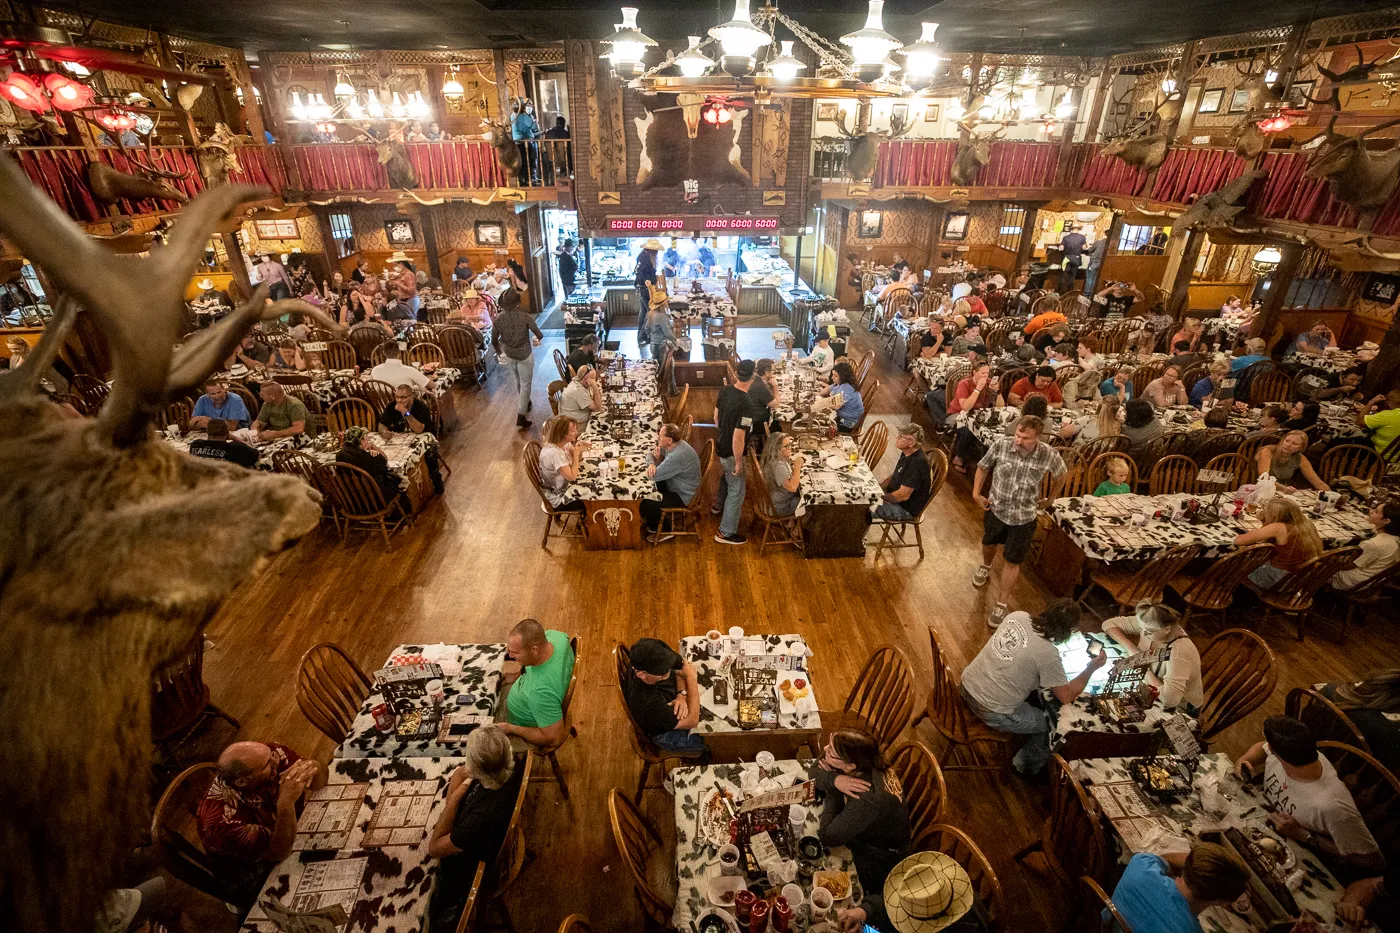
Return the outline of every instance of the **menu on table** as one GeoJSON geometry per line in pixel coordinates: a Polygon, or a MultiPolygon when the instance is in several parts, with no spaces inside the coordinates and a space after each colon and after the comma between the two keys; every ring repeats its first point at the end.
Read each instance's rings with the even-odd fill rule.
{"type": "Polygon", "coordinates": [[[369,786],[368,782],[351,784],[328,784],[309,793],[306,804],[297,824],[297,833],[293,845],[293,851],[332,851],[345,848],[369,786]]]}
{"type": "Polygon", "coordinates": [[[1172,824],[1157,814],[1153,803],[1133,781],[1092,783],[1087,787],[1105,815],[1110,820],[1131,852],[1143,851],[1154,835],[1174,833],[1172,824]]]}
{"type": "Polygon", "coordinates": [[[361,844],[365,848],[418,844],[425,836],[432,808],[438,794],[439,784],[437,780],[406,780],[402,781],[387,781],[383,784],[380,798],[374,810],[361,844]]]}

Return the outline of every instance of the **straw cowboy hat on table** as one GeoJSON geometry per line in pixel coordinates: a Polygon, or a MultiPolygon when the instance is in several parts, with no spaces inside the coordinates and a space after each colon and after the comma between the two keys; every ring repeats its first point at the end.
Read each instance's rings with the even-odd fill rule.
{"type": "Polygon", "coordinates": [[[974,899],[971,881],[966,871],[951,856],[936,852],[919,852],[903,860],[891,871],[884,885],[885,908],[890,921],[899,933],[937,933],[960,919],[971,909],[974,899]]]}

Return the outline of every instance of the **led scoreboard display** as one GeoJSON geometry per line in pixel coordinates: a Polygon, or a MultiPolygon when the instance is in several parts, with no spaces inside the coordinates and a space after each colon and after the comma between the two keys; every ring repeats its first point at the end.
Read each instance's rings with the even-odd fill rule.
{"type": "Polygon", "coordinates": [[[668,216],[664,217],[612,217],[607,220],[607,231],[617,234],[645,234],[668,231],[689,231],[719,233],[744,233],[760,231],[777,231],[779,227],[778,217],[728,216],[668,216]]]}

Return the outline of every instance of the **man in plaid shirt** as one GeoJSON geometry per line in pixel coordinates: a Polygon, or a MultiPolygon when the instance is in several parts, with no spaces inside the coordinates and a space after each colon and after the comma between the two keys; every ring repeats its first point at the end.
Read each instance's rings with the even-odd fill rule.
{"type": "Polygon", "coordinates": [[[998,546],[1002,546],[1004,562],[998,599],[987,623],[994,629],[1000,624],[1008,609],[1007,603],[1034,535],[1040,483],[1047,471],[1057,478],[1064,474],[1066,467],[1060,455],[1040,439],[1043,429],[1043,420],[1035,416],[1022,416],[1017,423],[1014,438],[997,439],[978,464],[973,487],[973,498],[984,510],[983,559],[973,576],[974,586],[981,588],[988,582],[992,563],[998,546]],[[990,494],[983,494],[989,472],[991,476],[990,494]]]}

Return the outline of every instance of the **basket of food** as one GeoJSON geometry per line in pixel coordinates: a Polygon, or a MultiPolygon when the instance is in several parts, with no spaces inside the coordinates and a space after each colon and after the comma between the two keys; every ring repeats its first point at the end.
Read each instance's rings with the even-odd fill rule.
{"type": "Polygon", "coordinates": [[[1190,771],[1182,760],[1172,757],[1147,757],[1131,760],[1127,767],[1128,774],[1139,787],[1150,796],[1165,800],[1173,800],[1191,792],[1190,771]]]}

